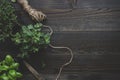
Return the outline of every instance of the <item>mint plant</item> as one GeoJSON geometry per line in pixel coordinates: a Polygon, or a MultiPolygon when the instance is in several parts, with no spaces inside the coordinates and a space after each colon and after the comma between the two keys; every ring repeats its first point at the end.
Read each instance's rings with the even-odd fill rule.
{"type": "Polygon", "coordinates": [[[13,58],[9,55],[7,55],[4,60],[0,62],[0,80],[17,80],[17,79],[22,77],[22,74],[21,73],[17,71],[19,66],[19,63],[15,62],[13,58]]]}
{"type": "Polygon", "coordinates": [[[0,41],[4,41],[7,37],[10,37],[10,35],[12,32],[12,30],[15,25],[16,22],[17,24],[17,19],[15,18],[17,18],[15,14],[15,8],[14,8],[9,0],[0,0],[0,41]]]}
{"type": "Polygon", "coordinates": [[[21,56],[24,57],[26,54],[31,53],[37,53],[41,47],[42,48],[43,48],[47,46],[50,42],[50,37],[49,33],[43,32],[42,27],[43,25],[40,23],[38,23],[34,25],[22,26],[22,30],[21,28],[20,32],[18,32],[13,36],[12,41],[15,42],[16,45],[18,45],[22,54],[21,56]]]}

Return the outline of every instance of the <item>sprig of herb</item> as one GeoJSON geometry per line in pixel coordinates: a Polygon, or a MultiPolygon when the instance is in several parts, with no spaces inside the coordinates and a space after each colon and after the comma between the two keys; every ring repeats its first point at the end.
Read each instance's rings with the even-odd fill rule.
{"type": "Polygon", "coordinates": [[[42,31],[42,24],[40,23],[38,23],[34,25],[22,26],[22,28],[20,32],[18,32],[13,36],[12,41],[14,41],[16,45],[19,45],[21,53],[22,53],[22,56],[26,55],[24,54],[33,53],[37,53],[41,47],[42,48],[43,48],[47,46],[50,42],[50,35],[49,34],[42,31]]]}
{"type": "Polygon", "coordinates": [[[4,60],[0,62],[0,80],[18,80],[16,79],[22,77],[22,74],[21,73],[17,71],[19,66],[19,63],[15,62],[13,58],[9,55],[7,55],[4,60]]]}

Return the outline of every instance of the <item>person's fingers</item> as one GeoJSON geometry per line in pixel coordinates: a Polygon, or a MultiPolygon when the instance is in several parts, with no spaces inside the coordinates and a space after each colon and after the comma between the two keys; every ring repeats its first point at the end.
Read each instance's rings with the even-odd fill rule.
{"type": "Polygon", "coordinates": [[[43,21],[46,17],[46,15],[42,13],[41,14],[41,18],[43,21]]]}

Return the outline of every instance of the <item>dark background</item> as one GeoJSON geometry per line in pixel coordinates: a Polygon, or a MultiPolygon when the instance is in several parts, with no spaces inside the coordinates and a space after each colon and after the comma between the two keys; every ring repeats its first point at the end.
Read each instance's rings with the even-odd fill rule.
{"type": "MultiPolygon", "coordinates": [[[[42,24],[48,25],[52,27],[54,31],[51,41],[52,44],[58,46],[66,46],[70,47],[73,51],[74,55],[74,59],[71,65],[65,67],[60,78],[60,80],[120,80],[120,0],[77,0],[76,4],[72,4],[66,0],[29,0],[31,6],[39,10],[42,10],[47,16],[47,20],[42,24]]],[[[33,56],[28,60],[31,65],[35,68],[48,80],[54,80],[58,72],[59,67],[64,63],[70,58],[69,54],[66,50],[62,49],[53,49],[49,47],[39,55],[35,55],[33,56]],[[43,64],[47,65],[46,66],[42,68],[41,65],[43,64]],[[40,62],[42,61],[43,63],[40,62]]],[[[27,24],[32,23],[32,21],[29,17],[22,9],[19,4],[16,4],[17,11],[20,19],[22,23],[27,24]]],[[[30,73],[24,72],[28,74],[25,75],[23,80],[34,80],[33,76],[30,73]]]]}

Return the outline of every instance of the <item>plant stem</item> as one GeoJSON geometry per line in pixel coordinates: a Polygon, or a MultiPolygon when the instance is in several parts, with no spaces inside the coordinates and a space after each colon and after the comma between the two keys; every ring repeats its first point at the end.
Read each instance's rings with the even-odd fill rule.
{"type": "Polygon", "coordinates": [[[42,75],[39,74],[31,65],[24,60],[25,61],[23,61],[25,65],[28,69],[35,77],[37,80],[44,80],[42,76],[42,75]]]}

